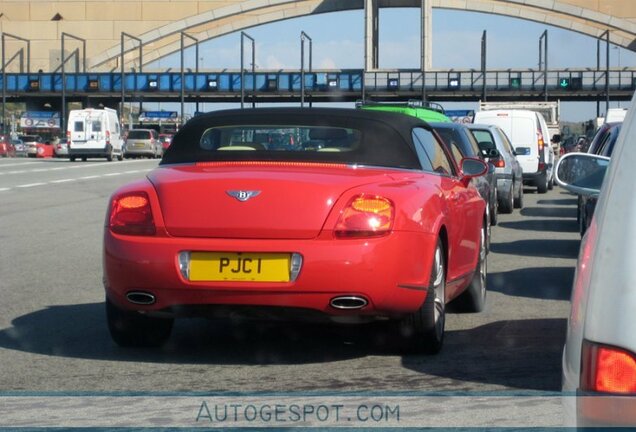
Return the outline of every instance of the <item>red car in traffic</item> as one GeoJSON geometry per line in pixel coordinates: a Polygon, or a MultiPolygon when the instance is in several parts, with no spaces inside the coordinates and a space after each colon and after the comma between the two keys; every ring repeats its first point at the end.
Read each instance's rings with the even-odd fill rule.
{"type": "Polygon", "coordinates": [[[193,118],[175,136],[159,167],[140,180],[122,187],[111,196],[106,218],[103,259],[108,328],[114,341],[123,346],[159,346],[169,337],[174,318],[182,316],[266,316],[346,322],[390,321],[396,323],[396,334],[406,351],[438,352],[443,342],[446,304],[454,300],[459,310],[476,311],[483,309],[486,296],[486,204],[469,180],[488,171],[484,162],[466,157],[458,168],[437,136],[423,120],[398,114],[347,109],[266,108],[262,109],[220,111],[193,118]],[[258,142],[258,137],[293,135],[294,146],[269,148],[267,142],[258,142]]]}
{"type": "Polygon", "coordinates": [[[15,147],[11,142],[10,138],[9,137],[4,135],[0,135],[0,157],[14,157],[16,156],[16,152],[15,147]]]}

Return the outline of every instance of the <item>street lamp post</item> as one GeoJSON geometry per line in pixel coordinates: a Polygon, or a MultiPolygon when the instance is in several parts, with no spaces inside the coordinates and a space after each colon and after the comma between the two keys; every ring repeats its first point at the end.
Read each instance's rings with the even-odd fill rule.
{"type": "MultiPolygon", "coordinates": [[[[255,40],[245,32],[241,32],[241,39],[240,50],[241,60],[240,64],[241,70],[241,109],[245,108],[244,107],[245,89],[244,74],[244,39],[246,38],[251,41],[252,57],[252,68],[253,86],[253,90],[255,90],[255,79],[256,81],[255,72],[255,40]]],[[[255,100],[253,100],[253,107],[255,107],[255,100]]]]}
{"type": "Polygon", "coordinates": [[[546,103],[548,100],[548,30],[545,30],[542,34],[539,39],[539,67],[540,69],[543,63],[544,86],[544,96],[546,103]]]}
{"type": "MultiPolygon", "coordinates": [[[[184,117],[184,109],[185,87],[184,59],[184,47],[185,43],[184,39],[187,37],[195,42],[195,54],[196,72],[198,75],[199,67],[198,59],[199,57],[199,43],[198,39],[184,32],[181,32],[180,47],[180,57],[181,89],[180,93],[181,103],[181,125],[185,124],[184,117]]],[[[198,111],[198,101],[197,99],[196,111],[198,111]]],[[[196,74],[195,79],[196,81],[196,74]]]]}
{"type": "MultiPolygon", "coordinates": [[[[305,93],[305,80],[304,57],[305,59],[304,50],[304,43],[306,39],[309,41],[309,73],[312,74],[312,39],[303,31],[301,31],[301,92],[301,107],[304,107],[305,93]]],[[[309,105],[311,108],[311,99],[309,105]]]]}
{"type": "MultiPolygon", "coordinates": [[[[120,55],[121,71],[121,113],[122,117],[125,103],[125,88],[124,57],[125,52],[124,45],[125,37],[135,40],[139,44],[138,48],[139,52],[139,71],[141,74],[143,65],[142,50],[142,40],[134,36],[124,32],[121,32],[121,40],[120,45],[121,51],[120,55]]],[[[129,121],[129,129],[132,129],[132,115],[130,112],[129,121]]]]}
{"type": "MultiPolygon", "coordinates": [[[[606,109],[606,114],[609,107],[609,84],[610,62],[610,34],[608,29],[598,37],[597,42],[597,71],[601,72],[600,71],[601,62],[600,57],[600,53],[601,48],[600,46],[601,42],[605,37],[606,47],[605,89],[606,109]]],[[[597,99],[597,117],[600,117],[600,100],[597,99]]]]}
{"type": "Polygon", "coordinates": [[[61,97],[62,101],[60,124],[61,131],[66,131],[66,81],[65,64],[75,53],[71,53],[67,58],[65,55],[65,38],[70,38],[82,42],[82,72],[86,73],[86,40],[68,33],[62,31],[61,36],[61,59],[62,89],[61,97]]]}
{"type": "MultiPolygon", "coordinates": [[[[26,42],[27,46],[27,64],[26,68],[27,74],[30,73],[30,40],[7,33],[2,33],[1,39],[2,83],[2,130],[3,134],[6,134],[6,66],[8,65],[5,60],[6,56],[6,38],[8,37],[20,41],[26,42]]],[[[20,72],[23,73],[22,67],[23,65],[21,61],[20,66],[20,72]]],[[[9,65],[14,60],[15,56],[9,61],[9,65]]]]}

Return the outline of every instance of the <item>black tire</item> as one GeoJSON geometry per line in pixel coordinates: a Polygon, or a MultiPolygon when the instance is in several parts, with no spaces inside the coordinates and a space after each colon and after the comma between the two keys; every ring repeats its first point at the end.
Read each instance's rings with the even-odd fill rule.
{"type": "Polygon", "coordinates": [[[509,214],[513,212],[514,204],[514,183],[512,183],[510,189],[507,194],[507,198],[500,201],[499,204],[498,211],[504,214],[509,214]]]}
{"type": "Polygon", "coordinates": [[[174,320],[172,319],[150,317],[133,312],[129,312],[121,309],[112,304],[107,298],[106,301],[106,314],[109,332],[114,342],[123,347],[156,347],[161,345],[169,338],[173,325],[174,320]]]}
{"type": "Polygon", "coordinates": [[[453,307],[459,312],[481,312],[485,306],[487,294],[487,256],[486,249],[484,245],[485,239],[485,227],[482,227],[481,233],[479,255],[477,264],[473,278],[468,288],[453,301],[453,307]]]}
{"type": "Polygon", "coordinates": [[[548,188],[549,190],[553,190],[555,182],[554,184],[554,176],[552,176],[549,181],[548,184],[548,188]]]}
{"type": "Polygon", "coordinates": [[[75,156],[70,156],[70,158],[69,158],[71,162],[75,162],[76,158],[75,156]]]}
{"type": "Polygon", "coordinates": [[[86,162],[87,161],[87,157],[83,157],[81,158],[82,162],[86,162]]]}
{"type": "Polygon", "coordinates": [[[539,179],[538,179],[536,184],[537,186],[537,190],[539,194],[543,194],[547,193],[548,188],[548,184],[547,173],[543,173],[539,179]]]}
{"type": "Polygon", "coordinates": [[[515,196],[514,201],[514,207],[520,209],[524,208],[523,207],[523,183],[519,185],[519,191],[517,195],[515,196]]]}
{"type": "Polygon", "coordinates": [[[439,352],[443,345],[445,321],[445,299],[446,267],[444,247],[440,239],[438,239],[432,262],[430,280],[425,301],[417,311],[403,319],[399,324],[399,338],[402,353],[418,353],[435,354],[439,352]]]}
{"type": "Polygon", "coordinates": [[[494,196],[492,199],[492,205],[490,211],[491,226],[496,226],[498,221],[498,196],[496,188],[494,190],[494,196]]]}
{"type": "Polygon", "coordinates": [[[118,162],[119,161],[122,161],[123,159],[124,158],[122,153],[119,153],[117,157],[118,162]]]}
{"type": "Polygon", "coordinates": [[[106,156],[106,159],[109,163],[110,162],[113,160],[113,152],[112,147],[109,152],[106,156]]]}
{"type": "Polygon", "coordinates": [[[584,236],[586,231],[587,231],[587,220],[584,209],[583,211],[582,209],[579,224],[579,228],[580,236],[582,237],[584,236]]]}

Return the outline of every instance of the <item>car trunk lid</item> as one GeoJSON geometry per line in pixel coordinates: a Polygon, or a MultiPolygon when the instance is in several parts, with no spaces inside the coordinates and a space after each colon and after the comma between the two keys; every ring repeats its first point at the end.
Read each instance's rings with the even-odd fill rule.
{"type": "Polygon", "coordinates": [[[223,162],[159,168],[148,175],[158,194],[166,229],[170,235],[181,237],[234,238],[257,239],[314,239],[320,232],[334,204],[343,192],[357,186],[378,181],[386,177],[385,171],[377,169],[363,169],[337,164],[297,163],[289,162],[223,162]]]}

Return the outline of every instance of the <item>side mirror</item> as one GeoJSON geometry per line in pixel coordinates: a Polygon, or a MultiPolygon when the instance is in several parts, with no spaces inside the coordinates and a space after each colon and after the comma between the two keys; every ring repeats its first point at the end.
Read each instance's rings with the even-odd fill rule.
{"type": "Polygon", "coordinates": [[[552,138],[552,142],[555,143],[560,143],[561,141],[561,135],[559,134],[554,134],[552,138]]]}
{"type": "Polygon", "coordinates": [[[558,184],[569,191],[580,195],[591,196],[598,196],[604,179],[607,168],[610,162],[610,158],[593,154],[581,153],[568,153],[559,160],[556,167],[556,179],[558,184]]]}
{"type": "Polygon", "coordinates": [[[462,179],[466,182],[475,177],[482,176],[488,172],[488,165],[484,162],[478,159],[470,158],[463,158],[460,163],[460,167],[462,179]]]}

